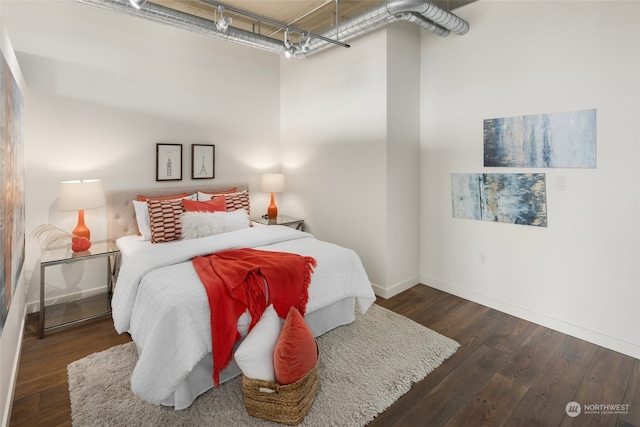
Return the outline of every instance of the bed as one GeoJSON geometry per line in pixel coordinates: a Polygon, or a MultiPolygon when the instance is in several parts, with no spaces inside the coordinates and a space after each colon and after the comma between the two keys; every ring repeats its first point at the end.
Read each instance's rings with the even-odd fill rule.
{"type": "MultiPolygon", "coordinates": [[[[112,191],[107,194],[108,220],[108,237],[115,241],[121,253],[121,262],[112,301],[114,325],[119,333],[129,332],[137,347],[139,359],[133,372],[131,382],[132,391],[139,397],[152,403],[172,407],[177,410],[187,408],[200,395],[213,387],[213,361],[211,353],[211,326],[209,304],[206,293],[191,261],[193,257],[228,249],[251,248],[268,251],[290,252],[313,257],[317,262],[308,291],[309,297],[305,319],[314,335],[318,336],[354,320],[356,309],[364,313],[376,299],[373,290],[358,256],[352,250],[315,239],[311,234],[288,227],[258,225],[204,237],[176,240],[160,243],[152,243],[140,237],[133,203],[137,196],[160,197],[182,193],[195,194],[197,190],[208,193],[223,191],[233,187],[236,193],[249,191],[246,183],[229,183],[195,188],[143,189],[112,191]]],[[[241,374],[233,360],[220,375],[221,384],[241,374]]],[[[243,315],[237,325],[244,336],[247,331],[248,321],[243,315]]]]}

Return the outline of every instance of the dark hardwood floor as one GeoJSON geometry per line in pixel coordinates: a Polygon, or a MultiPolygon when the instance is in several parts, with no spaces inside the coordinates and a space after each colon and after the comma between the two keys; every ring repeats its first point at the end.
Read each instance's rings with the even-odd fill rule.
{"type": "MultiPolygon", "coordinates": [[[[632,358],[422,285],[418,285],[390,299],[378,299],[377,303],[458,341],[461,345],[456,353],[372,422],[370,426],[598,426],[640,427],[640,361],[632,358]],[[565,407],[572,401],[581,403],[582,413],[576,417],[568,417],[565,407]],[[610,413],[603,405],[624,405],[617,408],[622,414],[610,413]],[[586,405],[593,405],[590,413],[585,413],[586,405]]],[[[29,316],[25,334],[11,419],[11,426],[71,426],[66,366],[71,362],[90,354],[131,340],[127,335],[117,335],[109,316],[52,333],[42,340],[37,338],[37,316],[29,316]]]]}

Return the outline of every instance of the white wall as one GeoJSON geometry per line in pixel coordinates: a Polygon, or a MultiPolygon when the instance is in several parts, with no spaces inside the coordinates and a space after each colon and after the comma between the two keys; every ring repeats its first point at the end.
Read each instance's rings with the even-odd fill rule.
{"type": "Polygon", "coordinates": [[[386,298],[401,292],[419,283],[419,210],[420,90],[420,28],[412,24],[401,22],[386,27],[387,37],[387,179],[386,187],[387,201],[386,236],[387,250],[386,254],[387,274],[383,289],[376,289],[379,295],[386,298]]]}
{"type": "Polygon", "coordinates": [[[282,163],[287,181],[287,194],[280,207],[280,212],[305,219],[305,229],[322,239],[344,245],[356,251],[362,259],[370,279],[377,284],[384,284],[386,277],[386,147],[387,143],[386,106],[386,32],[378,31],[352,44],[352,48],[333,48],[301,60],[281,60],[281,95],[282,163]]]}
{"type": "Polygon", "coordinates": [[[640,125],[640,2],[580,1],[555,2],[551,10],[545,2],[529,1],[507,2],[481,0],[456,11],[472,24],[468,36],[444,39],[422,32],[421,181],[421,282],[610,348],[640,358],[640,313],[638,309],[640,268],[640,125]],[[597,109],[597,169],[541,169],[483,168],[483,119],[586,109],[597,109]],[[548,228],[542,228],[457,219],[451,216],[450,174],[454,172],[528,172],[533,171],[547,173],[548,228]],[[558,176],[567,177],[567,191],[556,190],[555,181],[558,176]],[[480,253],[486,254],[487,264],[480,263],[480,253]]]}
{"type": "MultiPolygon", "coordinates": [[[[279,169],[279,58],[274,55],[74,2],[31,1],[27,2],[2,2],[9,21],[7,31],[16,44],[17,54],[32,95],[24,107],[29,118],[26,124],[26,229],[29,234],[37,225],[50,223],[71,231],[77,219],[76,213],[57,211],[57,182],[70,179],[102,178],[106,190],[207,184],[212,181],[190,180],[191,143],[216,144],[216,182],[248,181],[257,190],[260,171],[279,169]],[[169,183],[155,182],[155,146],[157,142],[183,143],[183,180],[169,183]]],[[[71,292],[89,293],[93,288],[106,285],[102,265],[93,268],[90,263],[78,263],[65,272],[48,269],[46,299],[52,302],[71,292]]],[[[40,243],[28,237],[27,244],[26,277],[29,281],[28,300],[33,310],[38,300],[40,243]]],[[[106,209],[86,211],[86,221],[92,232],[92,239],[106,239],[106,209]]],[[[266,205],[266,196],[255,191],[251,205],[258,211],[266,205]]]]}
{"type": "MultiPolygon", "coordinates": [[[[26,307],[25,298],[26,288],[23,270],[19,277],[18,282],[14,293],[11,297],[11,305],[0,338],[0,425],[4,426],[9,424],[9,419],[12,405],[14,386],[16,378],[22,341],[22,331],[24,326],[26,307]]],[[[5,19],[0,2],[0,49],[22,94],[24,103],[26,100],[26,86],[10,40],[5,32],[4,23],[5,19]]]]}
{"type": "Polygon", "coordinates": [[[293,61],[281,60],[281,92],[282,164],[288,180],[286,196],[283,201],[282,211],[305,219],[305,228],[319,238],[349,247],[358,253],[377,294],[387,297],[418,283],[418,236],[417,229],[419,202],[418,184],[419,162],[419,32],[417,27],[402,22],[354,40],[349,49],[334,48],[302,60],[293,61]]]}

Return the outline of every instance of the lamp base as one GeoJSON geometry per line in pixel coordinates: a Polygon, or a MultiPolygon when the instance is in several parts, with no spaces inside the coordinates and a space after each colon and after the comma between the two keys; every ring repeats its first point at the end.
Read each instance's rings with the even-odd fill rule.
{"type": "Polygon", "coordinates": [[[84,210],[78,210],[78,222],[75,229],[71,233],[74,235],[73,239],[80,237],[84,237],[90,240],[90,231],[84,222],[84,210]]]}
{"type": "Polygon", "coordinates": [[[73,236],[72,239],[72,243],[71,247],[73,252],[82,252],[88,250],[91,246],[90,236],[90,232],[89,228],[85,225],[84,220],[84,210],[78,210],[78,222],[75,229],[72,232],[73,236]]]}
{"type": "Polygon", "coordinates": [[[267,210],[267,215],[269,219],[276,219],[278,215],[278,209],[275,203],[274,198],[274,194],[275,193],[271,192],[271,197],[270,204],[267,210]]]}

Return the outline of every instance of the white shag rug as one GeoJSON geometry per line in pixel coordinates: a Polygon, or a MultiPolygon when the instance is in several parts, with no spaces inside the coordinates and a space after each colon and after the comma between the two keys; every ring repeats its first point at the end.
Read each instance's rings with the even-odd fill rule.
{"type": "MultiPolygon", "coordinates": [[[[301,426],[364,426],[409,390],[412,384],[424,378],[457,350],[458,343],[400,315],[374,304],[364,316],[358,313],[353,323],[335,329],[318,338],[320,353],[320,382],[315,400],[301,426]]],[[[89,356],[68,365],[68,373],[73,427],[100,426],[267,426],[281,425],[250,416],[245,410],[240,376],[201,395],[189,408],[179,411],[151,404],[136,397],[130,390],[130,377],[138,356],[134,343],[126,343],[89,356]]]]}

